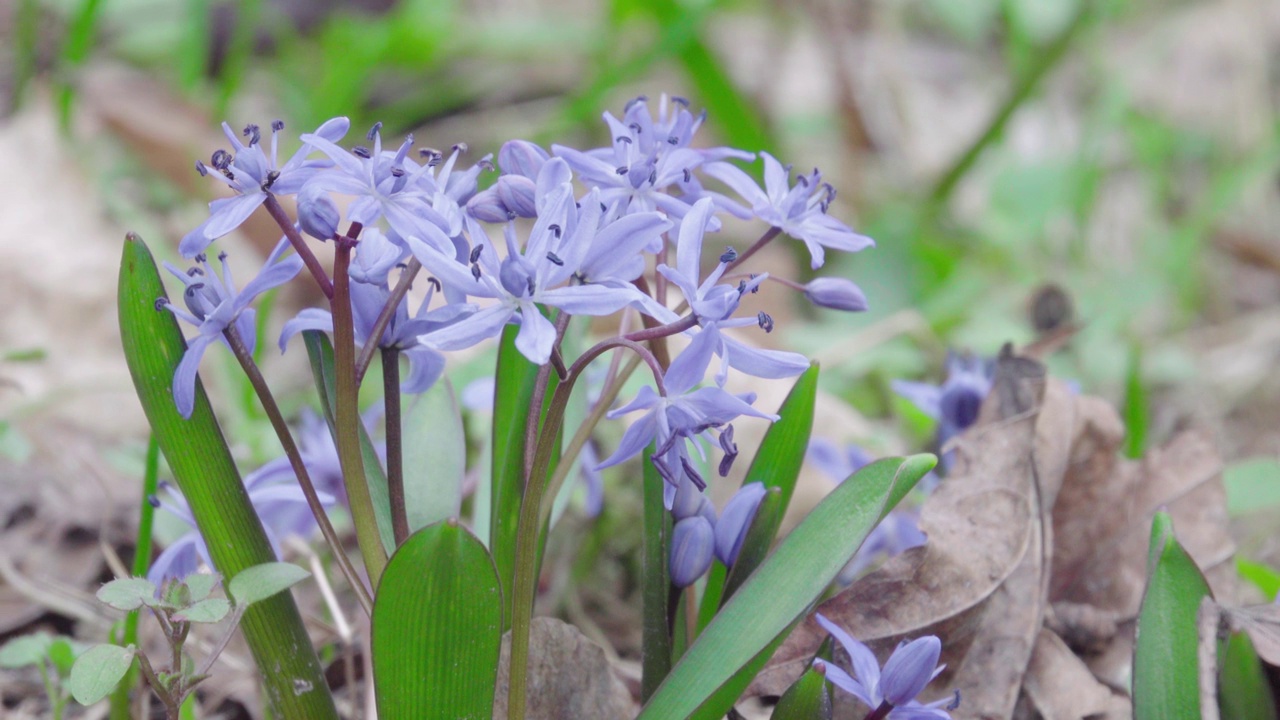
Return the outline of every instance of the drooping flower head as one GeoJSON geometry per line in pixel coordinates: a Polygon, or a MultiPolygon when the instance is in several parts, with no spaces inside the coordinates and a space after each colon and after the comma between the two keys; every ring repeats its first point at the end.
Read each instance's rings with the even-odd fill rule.
{"type": "MultiPolygon", "coordinates": [[[[914,404],[928,416],[939,421],[937,442],[940,447],[975,423],[983,402],[991,389],[994,372],[994,364],[985,358],[949,354],[946,365],[948,373],[946,381],[939,386],[918,382],[896,380],[891,384],[894,391],[914,404]]],[[[945,468],[950,467],[952,452],[943,454],[942,461],[945,468]]]]}

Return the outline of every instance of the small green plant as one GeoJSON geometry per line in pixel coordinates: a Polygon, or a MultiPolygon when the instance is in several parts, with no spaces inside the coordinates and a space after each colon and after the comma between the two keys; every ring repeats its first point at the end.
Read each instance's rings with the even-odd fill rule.
{"type": "MultiPolygon", "coordinates": [[[[168,667],[159,668],[135,645],[100,644],[87,649],[67,662],[70,694],[81,704],[89,705],[106,697],[125,676],[136,658],[143,675],[164,706],[168,719],[177,720],[182,703],[208,675],[213,664],[234,633],[246,609],[254,603],[268,598],[290,587],[309,575],[306,571],[290,563],[276,562],[249,567],[233,577],[227,586],[227,598],[210,596],[222,578],[216,574],[196,574],[166,583],[160,588],[146,578],[136,577],[117,579],[106,584],[96,593],[99,600],[116,609],[131,612],[144,607],[151,609],[163,632],[171,653],[168,667]],[[198,667],[184,648],[193,624],[216,624],[228,620],[212,650],[198,667]]],[[[15,657],[27,657],[34,654],[29,651],[15,657]]],[[[61,702],[65,705],[65,694],[60,694],[61,702]]],[[[36,640],[37,636],[18,640],[36,640]]],[[[51,689],[51,702],[56,697],[51,689]]]]}
{"type": "Polygon", "coordinates": [[[78,657],[83,654],[87,646],[65,637],[52,635],[44,632],[38,632],[29,635],[19,636],[0,646],[0,668],[15,669],[34,666],[39,670],[51,708],[51,717],[55,720],[61,720],[69,696],[66,681],[78,657]]]}

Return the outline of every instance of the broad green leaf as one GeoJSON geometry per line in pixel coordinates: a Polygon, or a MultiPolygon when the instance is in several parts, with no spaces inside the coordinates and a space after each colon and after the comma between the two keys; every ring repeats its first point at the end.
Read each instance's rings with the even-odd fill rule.
{"type": "Polygon", "coordinates": [[[235,575],[228,584],[228,593],[238,607],[246,606],[269,598],[285,590],[310,576],[310,572],[295,564],[284,562],[271,562],[248,568],[235,575]]]}
{"type": "Polygon", "coordinates": [[[1201,717],[1199,681],[1197,613],[1202,600],[1212,594],[1200,570],[1175,537],[1171,518],[1166,512],[1159,512],[1154,516],[1148,565],[1149,577],[1137,624],[1133,669],[1134,720],[1194,720],[1201,717]]]}
{"type": "Polygon", "coordinates": [[[122,578],[111,581],[103,585],[96,594],[97,598],[104,603],[117,609],[127,611],[136,609],[144,605],[149,605],[155,603],[156,585],[145,578],[137,577],[135,578],[122,578]]]}
{"type": "Polygon", "coordinates": [[[65,637],[57,636],[52,639],[47,650],[47,656],[60,674],[64,676],[68,674],[74,665],[76,658],[88,648],[65,637]]]}
{"type": "MultiPolygon", "coordinates": [[[[142,241],[131,234],[124,244],[119,283],[119,324],[125,354],[133,382],[153,433],[207,543],[214,566],[228,577],[248,567],[275,560],[275,555],[244,487],[201,384],[197,379],[194,409],[189,420],[178,415],[171,392],[174,373],[186,346],[173,314],[156,310],[156,300],[166,295],[150,251],[142,241]]],[[[287,720],[320,720],[338,717],[304,624],[291,596],[281,595],[248,609],[240,625],[258,667],[264,669],[263,693],[271,710],[287,720]]]]}
{"type": "MultiPolygon", "coordinates": [[[[385,472],[375,446],[362,423],[359,436],[368,494],[377,528],[377,534],[381,539],[384,551],[391,552],[395,547],[391,516],[389,492],[385,472]]],[[[306,345],[314,379],[321,402],[321,406],[331,434],[335,432],[335,411],[336,389],[335,362],[332,344],[328,336],[320,331],[303,331],[303,337],[306,345]]],[[[368,565],[370,558],[369,552],[362,548],[362,552],[368,565]]],[[[377,563],[379,567],[385,562],[385,558],[377,563]]]]}
{"type": "Polygon", "coordinates": [[[404,493],[409,529],[411,533],[431,524],[459,514],[466,459],[466,441],[460,410],[451,384],[444,377],[410,404],[402,419],[404,493]]]}
{"type": "Polygon", "coordinates": [[[1142,357],[1140,348],[1136,347],[1130,351],[1129,362],[1125,382],[1124,415],[1126,434],[1123,450],[1126,457],[1137,458],[1142,456],[1146,446],[1150,412],[1148,398],[1142,375],[1142,357]]]}
{"type": "Polygon", "coordinates": [[[771,716],[771,720],[829,720],[832,716],[832,701],[825,677],[810,667],[781,697],[771,716]]]}
{"type": "Polygon", "coordinates": [[[108,644],[93,646],[83,653],[76,661],[71,670],[69,681],[69,688],[76,701],[83,705],[90,705],[106,697],[126,673],[133,662],[136,650],[108,644]]]}
{"type": "Polygon", "coordinates": [[[20,636],[12,639],[0,646],[0,668],[18,668],[39,665],[48,657],[48,650],[53,638],[49,634],[42,632],[20,636]]]}
{"type": "MultiPolygon", "coordinates": [[[[643,465],[643,517],[641,586],[643,596],[641,701],[645,701],[654,693],[670,671],[672,660],[672,639],[669,627],[670,580],[668,561],[668,547],[672,530],[672,520],[664,505],[664,480],[650,461],[645,461],[643,465]]],[[[646,455],[652,455],[653,446],[646,455]]]]}
{"type": "Polygon", "coordinates": [[[888,458],[870,464],[833,490],[774,550],[726,604],[686,652],[642,710],[640,720],[675,718],[721,718],[736,699],[737,693],[718,694],[722,688],[736,685],[738,671],[763,653],[809,610],[853,555],[867,535],[937,462],[932,455],[918,455],[907,458],[888,458]],[[717,703],[704,702],[715,695],[717,703]]]}
{"type": "Polygon", "coordinates": [[[1255,457],[1228,465],[1223,472],[1223,481],[1227,494],[1227,508],[1230,515],[1239,516],[1259,511],[1280,507],[1280,462],[1271,457],[1255,457]]]}
{"type": "MultiPolygon", "coordinates": [[[[492,497],[489,547],[504,591],[504,601],[510,603],[514,579],[517,529],[524,484],[526,437],[535,383],[540,368],[525,358],[514,345],[519,328],[513,325],[505,328],[500,341],[495,374],[491,489],[492,497]]],[[[545,396],[546,401],[550,399],[557,385],[556,374],[551,373],[545,396]]],[[[510,611],[504,613],[504,626],[511,621],[510,611]]]]}
{"type": "Polygon", "coordinates": [[[1244,633],[1232,633],[1220,654],[1219,693],[1218,698],[1222,720],[1275,720],[1277,716],[1275,700],[1263,666],[1248,635],[1244,633]]]}
{"type": "Polygon", "coordinates": [[[1268,601],[1274,601],[1280,591],[1280,573],[1273,568],[1264,564],[1251,561],[1241,557],[1237,556],[1236,560],[1237,570],[1240,576],[1253,584],[1261,590],[1268,601]]]}
{"type": "Polygon", "coordinates": [[[198,623],[217,623],[223,620],[231,610],[231,605],[229,601],[223,598],[206,598],[177,613],[176,616],[189,622],[198,623]]]}
{"type": "Polygon", "coordinates": [[[208,597],[209,595],[221,580],[221,576],[216,573],[208,574],[193,574],[186,577],[183,581],[186,585],[189,591],[192,602],[198,602],[208,597]]]}
{"type": "Polygon", "coordinates": [[[410,536],[391,558],[379,583],[372,618],[372,651],[378,715],[389,720],[416,720],[469,718],[487,720],[491,717],[502,632],[503,602],[494,563],[480,541],[453,519],[426,527],[410,536]]]}

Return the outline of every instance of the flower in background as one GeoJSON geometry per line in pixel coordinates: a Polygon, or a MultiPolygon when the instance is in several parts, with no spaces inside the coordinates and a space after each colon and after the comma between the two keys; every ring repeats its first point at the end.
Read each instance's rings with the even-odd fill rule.
{"type": "Polygon", "coordinates": [[[846,225],[828,214],[829,207],[835,196],[835,189],[828,183],[823,183],[821,173],[815,168],[810,175],[798,175],[794,187],[789,182],[790,169],[767,152],[760,152],[764,162],[765,189],[761,189],[752,178],[736,166],[725,162],[708,163],[703,169],[706,175],[719,179],[740,195],[751,205],[753,215],[790,236],[803,241],[811,254],[811,268],[816,269],[824,265],[825,247],[854,253],[872,246],[875,241],[856,233],[846,225]]]}
{"type": "Polygon", "coordinates": [[[850,657],[854,673],[853,677],[837,666],[818,659],[813,660],[813,667],[839,688],[851,694],[873,711],[886,704],[892,708],[886,717],[901,720],[951,719],[948,710],[957,709],[960,695],[923,705],[915,699],[933,679],[946,668],[938,665],[942,642],[935,636],[926,636],[910,642],[902,641],[882,669],[871,650],[820,614],[815,614],[816,620],[838,643],[850,657]]]}
{"type": "MultiPolygon", "coordinates": [[[[276,482],[282,477],[275,462],[265,465],[246,477],[244,483],[250,502],[257,513],[277,558],[281,555],[281,541],[292,534],[306,539],[311,536],[318,526],[302,491],[297,485],[276,482]]],[[[153,496],[148,499],[152,505],[168,511],[189,526],[190,530],[172,543],[156,558],[147,574],[147,579],[158,586],[169,578],[180,579],[198,570],[202,563],[213,567],[206,543],[199,531],[188,504],[179,492],[166,482],[160,488],[167,493],[168,500],[153,496]]],[[[317,490],[317,495],[323,507],[332,507],[336,501],[332,495],[317,490]]],[[[291,480],[293,476],[290,468],[288,476],[291,480]]]]}
{"type": "MultiPolygon", "coordinates": [[[[946,365],[948,374],[945,382],[939,386],[918,382],[896,380],[891,384],[894,391],[911,402],[927,415],[939,421],[937,441],[939,447],[943,447],[953,438],[974,424],[978,417],[982,403],[991,390],[994,371],[993,362],[983,358],[957,355],[953,353],[948,356],[946,365]]],[[[953,453],[947,451],[941,459],[944,468],[949,469],[953,453]]]]}
{"type": "MultiPolygon", "coordinates": [[[[307,157],[314,149],[306,143],[282,166],[278,164],[278,136],[285,126],[281,120],[272,122],[270,155],[263,151],[261,144],[261,129],[256,125],[249,125],[243,130],[249,145],[242,143],[227,123],[222,124],[224,133],[232,145],[233,151],[219,150],[214,152],[209,167],[197,160],[196,169],[201,175],[221,181],[237,193],[234,197],[217,199],[210,203],[210,216],[182,239],[178,248],[183,256],[190,258],[203,251],[213,241],[229,233],[244,222],[266,199],[268,194],[285,195],[298,193],[306,181],[321,169],[330,165],[328,161],[307,161],[307,157]]],[[[345,135],[350,125],[346,117],[337,117],[323,123],[312,136],[334,143],[345,135]]]]}
{"type": "Polygon", "coordinates": [[[256,335],[254,321],[255,311],[249,306],[257,296],[290,280],[302,269],[303,262],[296,254],[282,260],[280,256],[290,243],[283,238],[269,256],[261,272],[238,293],[224,252],[218,256],[222,264],[222,278],[211,268],[203,255],[196,255],[197,265],[184,272],[165,261],[164,267],[185,285],[183,298],[189,312],[182,310],[164,298],[157,299],[157,307],[167,309],[180,319],[198,327],[199,333],[191,339],[174,375],[172,391],[177,409],[182,417],[189,418],[194,406],[196,376],[200,361],[207,347],[218,339],[226,343],[223,333],[234,326],[251,354],[254,348],[256,335]]]}

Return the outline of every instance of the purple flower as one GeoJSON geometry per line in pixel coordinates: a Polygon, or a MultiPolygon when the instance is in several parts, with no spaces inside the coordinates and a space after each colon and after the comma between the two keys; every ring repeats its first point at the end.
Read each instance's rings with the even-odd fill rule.
{"type": "MultiPolygon", "coordinates": [[[[277,557],[281,554],[280,541],[291,535],[308,538],[318,527],[300,487],[274,481],[282,476],[274,461],[245,477],[244,484],[250,501],[260,520],[277,557]]],[[[201,563],[213,567],[206,543],[200,533],[188,504],[178,491],[165,482],[161,487],[168,492],[168,501],[153,496],[149,499],[153,505],[171,513],[192,528],[172,543],[155,559],[146,577],[158,586],[169,578],[181,579],[198,570],[201,563]]],[[[335,505],[335,498],[330,494],[316,491],[320,502],[326,508],[335,505]]],[[[287,477],[293,478],[291,469],[287,477]]]]}
{"type": "Polygon", "coordinates": [[[218,256],[222,266],[222,278],[211,268],[203,254],[196,257],[198,265],[184,272],[166,262],[164,267],[185,284],[183,299],[190,313],[163,299],[157,300],[157,304],[171,311],[177,317],[199,328],[199,333],[191,339],[175,373],[172,391],[178,411],[186,419],[193,412],[196,376],[200,360],[208,346],[219,339],[224,341],[223,332],[234,325],[249,350],[253,351],[255,341],[254,310],[248,306],[259,294],[289,281],[301,270],[303,263],[296,255],[280,260],[280,256],[290,244],[283,238],[268,257],[263,270],[238,293],[224,252],[218,256]]]}
{"type": "Polygon", "coordinates": [[[857,285],[846,278],[826,277],[820,277],[811,281],[804,286],[805,297],[816,306],[826,308],[851,312],[859,312],[866,311],[868,306],[865,295],[857,285]]]}
{"type": "MultiPolygon", "coordinates": [[[[991,389],[994,369],[990,361],[980,358],[950,354],[946,362],[948,373],[946,381],[939,387],[925,383],[897,380],[891,382],[894,391],[914,404],[927,415],[939,421],[937,444],[942,446],[976,422],[983,402],[991,389]]],[[[944,467],[950,465],[952,453],[948,452],[942,458],[944,467]]]]}
{"type": "Polygon", "coordinates": [[[442,350],[462,349],[500,333],[504,325],[515,319],[522,325],[516,339],[517,349],[531,361],[540,365],[548,362],[556,337],[554,326],[542,313],[537,305],[553,306],[573,315],[608,315],[640,300],[641,295],[633,286],[613,287],[600,284],[569,284],[599,228],[600,206],[595,192],[576,205],[565,161],[557,159],[546,162],[539,176],[539,216],[522,250],[519,246],[512,223],[503,227],[507,254],[500,260],[480,226],[473,227],[472,241],[477,243],[470,254],[470,268],[439,248],[445,239],[438,229],[428,228],[426,242],[417,237],[407,237],[409,248],[426,269],[438,277],[444,286],[474,297],[497,300],[466,320],[435,332],[434,343],[442,350]]]}
{"type": "MultiPolygon", "coordinates": [[[[751,348],[723,334],[722,329],[755,325],[768,329],[772,329],[772,320],[763,314],[748,318],[731,318],[739,306],[742,295],[754,291],[767,275],[759,275],[736,286],[717,284],[736,255],[731,249],[722,254],[716,268],[699,284],[703,237],[713,206],[710,200],[704,198],[696,203],[682,222],[678,236],[676,268],[660,264],[657,269],[681,289],[701,326],[691,343],[672,364],[671,371],[681,378],[681,384],[692,384],[684,375],[700,380],[710,363],[713,354],[721,357],[721,365],[716,377],[718,385],[725,383],[729,366],[756,377],[777,378],[794,376],[809,368],[809,359],[797,353],[751,348]]],[[[659,318],[669,323],[675,319],[675,314],[658,312],[659,318]]]]}
{"type": "MultiPolygon", "coordinates": [[[[249,145],[242,143],[226,122],[221,125],[234,151],[217,150],[211,157],[211,167],[197,161],[196,167],[200,174],[221,181],[237,193],[234,197],[218,199],[210,203],[210,217],[183,238],[178,247],[182,255],[189,258],[203,251],[212,241],[229,233],[241,224],[266,200],[268,193],[285,195],[297,193],[306,181],[329,163],[305,160],[313,149],[309,143],[305,144],[282,166],[278,164],[278,135],[284,126],[280,120],[272,123],[270,155],[262,149],[260,127],[248,125],[244,132],[249,145]]],[[[350,125],[346,117],[338,117],[325,122],[310,136],[330,143],[335,142],[345,135],[350,125]]]]}
{"type": "Polygon", "coordinates": [[[754,482],[741,487],[726,505],[715,527],[715,555],[726,567],[732,567],[736,561],[744,541],[761,503],[768,491],[762,482],[754,482]]]}
{"type": "Polygon", "coordinates": [[[887,717],[902,720],[950,719],[948,710],[954,710],[959,705],[959,695],[927,704],[922,704],[914,699],[946,667],[937,665],[941,650],[941,641],[935,636],[928,636],[900,644],[882,670],[874,654],[863,644],[820,614],[815,615],[817,622],[832,635],[841,647],[849,654],[854,672],[853,677],[837,666],[818,659],[814,660],[813,666],[836,686],[851,694],[873,711],[885,703],[893,707],[887,717]]]}
{"type": "Polygon", "coordinates": [[[875,245],[871,239],[853,232],[847,225],[828,215],[827,210],[836,193],[831,185],[822,183],[820,172],[816,169],[809,175],[799,175],[794,186],[790,184],[789,169],[768,153],[761,152],[765,168],[765,190],[761,189],[750,176],[734,165],[724,162],[707,163],[702,171],[722,181],[745,199],[752,207],[754,215],[792,237],[803,241],[811,253],[811,266],[815,269],[824,264],[824,248],[855,252],[875,245]]]}
{"type": "Polygon", "coordinates": [[[671,582],[677,587],[683,588],[692,584],[709,569],[713,558],[714,532],[711,523],[700,514],[677,521],[674,526],[671,541],[669,562],[671,582]]]}

